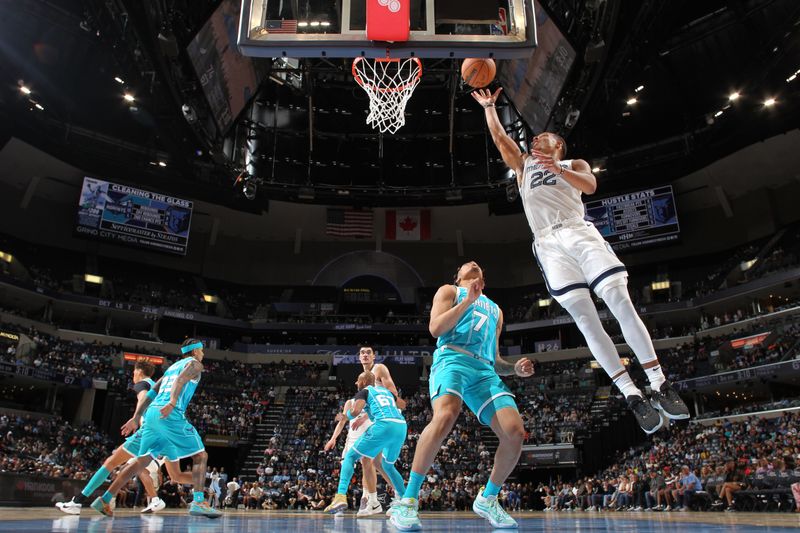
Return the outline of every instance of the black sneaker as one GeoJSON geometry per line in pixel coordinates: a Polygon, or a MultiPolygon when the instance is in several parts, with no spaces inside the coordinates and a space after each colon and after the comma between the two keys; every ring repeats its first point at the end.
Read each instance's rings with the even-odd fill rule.
{"type": "Polygon", "coordinates": [[[649,435],[659,430],[663,424],[663,420],[659,412],[650,405],[650,403],[640,396],[636,395],[631,395],[626,398],[629,408],[633,413],[640,427],[649,435]]]}
{"type": "Polygon", "coordinates": [[[668,418],[674,420],[679,420],[688,419],[690,416],[688,408],[669,382],[662,383],[660,390],[653,390],[651,394],[651,404],[658,409],[668,418]]]}

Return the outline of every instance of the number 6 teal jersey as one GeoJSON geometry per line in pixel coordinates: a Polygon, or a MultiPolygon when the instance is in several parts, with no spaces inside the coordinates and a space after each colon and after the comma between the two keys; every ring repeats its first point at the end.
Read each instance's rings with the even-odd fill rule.
{"type": "Polygon", "coordinates": [[[365,409],[369,417],[374,423],[383,420],[388,420],[400,422],[405,422],[404,417],[396,405],[393,393],[384,387],[376,386],[368,386],[361,390],[355,395],[354,400],[362,399],[366,402],[365,409]]]}
{"type": "MultiPolygon", "coordinates": [[[[481,295],[465,312],[453,328],[438,338],[437,343],[437,348],[441,348],[446,345],[452,346],[467,351],[494,366],[497,344],[497,329],[500,318],[500,307],[486,296],[481,295]]],[[[458,304],[468,296],[468,288],[456,286],[457,294],[454,305],[458,304]]]]}

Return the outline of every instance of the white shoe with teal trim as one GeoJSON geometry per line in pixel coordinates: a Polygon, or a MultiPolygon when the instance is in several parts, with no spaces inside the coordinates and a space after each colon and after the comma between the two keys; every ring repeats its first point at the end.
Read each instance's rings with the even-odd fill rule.
{"type": "Polygon", "coordinates": [[[390,518],[391,524],[400,531],[418,531],[422,529],[422,526],[418,516],[418,512],[417,508],[418,504],[417,500],[412,498],[404,498],[395,508],[390,518]]]}
{"type": "Polygon", "coordinates": [[[480,494],[478,494],[472,506],[474,512],[480,516],[488,520],[493,527],[497,529],[511,529],[518,528],[517,522],[500,506],[496,496],[484,497],[480,494]]]}
{"type": "Polygon", "coordinates": [[[385,513],[387,517],[391,517],[393,513],[401,504],[401,498],[393,498],[388,509],[387,508],[386,513],[385,513]]]}

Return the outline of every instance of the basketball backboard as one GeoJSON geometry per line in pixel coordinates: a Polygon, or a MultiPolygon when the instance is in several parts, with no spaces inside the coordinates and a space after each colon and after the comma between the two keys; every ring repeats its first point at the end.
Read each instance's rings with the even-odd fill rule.
{"type": "MultiPolygon", "coordinates": [[[[274,58],[327,57],[353,57],[382,58],[389,54],[393,57],[448,58],[487,57],[502,59],[528,57],[536,45],[536,26],[530,0],[303,0],[242,0],[238,45],[243,55],[274,58]],[[371,10],[382,9],[407,13],[410,26],[407,39],[390,42],[370,40],[367,35],[367,2],[377,3],[371,10]]],[[[374,32],[375,23],[369,30],[374,32]]]]}

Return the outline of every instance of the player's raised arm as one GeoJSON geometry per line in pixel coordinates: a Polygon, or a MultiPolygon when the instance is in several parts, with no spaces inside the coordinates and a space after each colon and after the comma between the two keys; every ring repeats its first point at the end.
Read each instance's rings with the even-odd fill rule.
{"type": "Polygon", "coordinates": [[[445,285],[439,288],[433,300],[429,325],[429,331],[435,339],[453,328],[469,307],[482,294],[483,282],[481,279],[475,279],[464,283],[469,283],[467,297],[456,305],[453,305],[457,292],[456,287],[452,285],[445,285]]]}
{"type": "Polygon", "coordinates": [[[483,89],[472,92],[473,97],[485,110],[485,115],[492,138],[502,157],[507,166],[515,172],[517,179],[518,185],[521,186],[523,175],[524,157],[520,148],[512,138],[507,134],[498,117],[495,106],[496,100],[503,88],[499,88],[492,94],[489,90],[483,89]]]}
{"type": "Polygon", "coordinates": [[[595,193],[597,186],[596,178],[593,174],[589,165],[585,160],[579,159],[572,160],[572,169],[566,169],[560,166],[557,159],[550,155],[534,150],[533,154],[542,165],[548,170],[562,177],[565,181],[585,194],[589,195],[595,193]]]}

